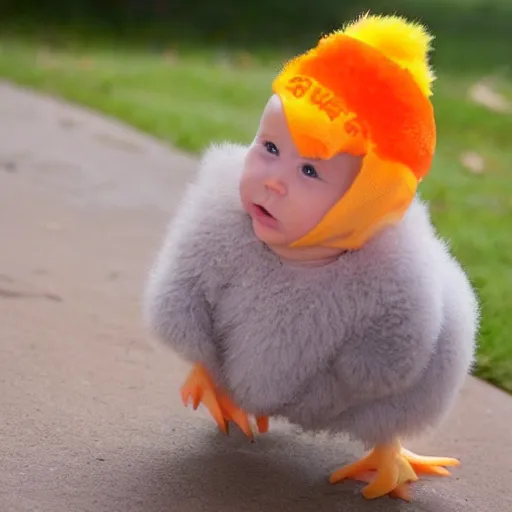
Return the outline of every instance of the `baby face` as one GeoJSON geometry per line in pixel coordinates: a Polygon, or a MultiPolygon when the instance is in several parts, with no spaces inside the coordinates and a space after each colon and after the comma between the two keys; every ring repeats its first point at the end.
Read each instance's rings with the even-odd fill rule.
{"type": "Polygon", "coordinates": [[[306,159],[300,156],[289,131],[286,118],[279,97],[274,95],[267,104],[262,115],[258,131],[246,157],[245,166],[240,185],[241,200],[245,209],[252,218],[254,230],[259,239],[271,247],[287,247],[313,229],[330,209],[349,189],[362,165],[362,158],[341,153],[328,160],[306,159]]]}

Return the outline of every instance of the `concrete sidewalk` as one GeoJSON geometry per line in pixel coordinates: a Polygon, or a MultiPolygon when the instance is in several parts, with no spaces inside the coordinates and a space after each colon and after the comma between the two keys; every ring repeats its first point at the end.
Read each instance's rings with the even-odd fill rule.
{"type": "Polygon", "coordinates": [[[458,512],[512,511],[512,398],[471,378],[443,431],[409,447],[429,455],[459,456],[464,464],[450,478],[425,481],[416,486],[414,504],[388,499],[364,501],[355,482],[331,486],[326,481],[330,471],[360,455],[359,447],[344,441],[300,436],[284,425],[271,425],[271,432],[251,444],[236,432],[230,439],[220,435],[206,413],[183,408],[177,390],[188,370],[167,351],[150,345],[140,320],[140,294],[149,264],[185,182],[195,170],[195,161],[127,128],[55,101],[0,83],[0,421],[0,512],[234,512],[409,511],[458,512]]]}

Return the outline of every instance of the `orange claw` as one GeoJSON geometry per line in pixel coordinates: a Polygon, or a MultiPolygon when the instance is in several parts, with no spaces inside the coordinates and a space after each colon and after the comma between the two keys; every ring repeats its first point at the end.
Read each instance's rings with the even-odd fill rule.
{"type": "MultiPolygon", "coordinates": [[[[227,394],[217,389],[213,381],[206,370],[199,364],[195,364],[181,390],[182,401],[186,407],[192,398],[194,411],[202,402],[210,413],[223,433],[228,434],[228,421],[233,421],[252,441],[253,433],[249,421],[248,414],[236,406],[235,404],[227,394]]],[[[265,432],[268,428],[268,418],[259,418],[258,421],[258,428],[260,432],[265,432]]]]}
{"type": "Polygon", "coordinates": [[[221,392],[217,396],[220,406],[222,410],[224,419],[228,421],[232,421],[239,426],[239,427],[244,433],[248,437],[252,440],[253,438],[253,433],[250,425],[249,420],[247,413],[238,408],[230,398],[226,394],[221,392]]]}
{"type": "Polygon", "coordinates": [[[187,379],[181,389],[181,395],[184,405],[187,407],[191,398],[194,410],[198,408],[199,404],[203,403],[219,426],[220,430],[227,434],[227,426],[223,412],[217,398],[217,392],[214,383],[204,368],[199,364],[195,364],[187,379]]]}

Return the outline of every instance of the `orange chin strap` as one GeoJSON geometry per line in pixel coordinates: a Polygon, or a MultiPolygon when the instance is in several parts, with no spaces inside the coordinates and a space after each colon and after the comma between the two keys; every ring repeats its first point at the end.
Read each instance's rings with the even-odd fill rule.
{"type": "MultiPolygon", "coordinates": [[[[401,219],[415,196],[419,181],[428,173],[434,153],[436,134],[433,110],[425,89],[420,86],[411,69],[417,70],[422,67],[419,58],[413,59],[410,70],[404,67],[404,54],[400,63],[363,41],[340,31],[321,39],[317,47],[289,62],[273,83],[273,91],[280,97],[291,134],[303,157],[328,159],[341,152],[364,156],[362,169],[349,190],[310,233],[293,243],[291,247],[322,246],[350,249],[359,248],[380,229],[401,219]]],[[[373,18],[377,30],[370,33],[375,41],[376,31],[381,30],[379,41],[396,52],[400,44],[390,45],[393,34],[385,32],[389,27],[378,26],[385,18],[373,18]]]]}
{"type": "Polygon", "coordinates": [[[400,220],[407,210],[416,192],[417,186],[417,180],[408,167],[396,162],[387,162],[378,158],[374,152],[370,152],[364,159],[362,168],[349,191],[330,210],[316,227],[302,238],[291,245],[291,247],[321,246],[345,249],[356,249],[361,247],[375,234],[381,229],[400,220]]]}

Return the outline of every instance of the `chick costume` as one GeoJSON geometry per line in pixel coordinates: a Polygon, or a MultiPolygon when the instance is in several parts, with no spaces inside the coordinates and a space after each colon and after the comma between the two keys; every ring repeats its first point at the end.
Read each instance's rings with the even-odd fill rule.
{"type": "Polygon", "coordinates": [[[372,448],[367,457],[330,475],[333,483],[351,477],[369,482],[362,492],[368,499],[390,494],[409,499],[407,484],[418,479],[419,473],[449,475],[445,467],[459,464],[456,459],[420,457],[404,449],[399,440],[436,424],[450,408],[471,364],[478,321],[477,302],[465,274],[435,234],[424,207],[414,199],[418,184],[429,170],[435,147],[435,123],[429,98],[432,74],[425,60],[431,38],[422,27],[395,17],[365,16],[341,30],[322,39],[316,48],[289,62],[275,80],[272,88],[281,98],[292,136],[303,156],[326,158],[342,150],[364,156],[363,168],[350,189],[315,228],[293,246],[321,245],[350,249],[331,265],[302,272],[280,266],[275,256],[261,246],[240,206],[237,185],[246,149],[235,145],[213,148],[204,157],[199,175],[172,223],[148,283],[145,300],[146,319],[155,333],[194,367],[181,391],[184,403],[204,404],[225,433],[230,420],[252,437],[248,414],[254,415],[260,433],[268,430],[268,416],[284,417],[306,430],[345,432],[372,448]],[[375,478],[368,479],[368,470],[375,471],[375,478]]]}

